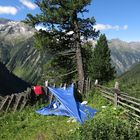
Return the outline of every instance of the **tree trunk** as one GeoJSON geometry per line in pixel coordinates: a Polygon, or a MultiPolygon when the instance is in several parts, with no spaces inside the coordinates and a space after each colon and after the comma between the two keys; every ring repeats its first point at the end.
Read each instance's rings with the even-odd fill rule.
{"type": "Polygon", "coordinates": [[[78,82],[79,80],[78,84],[78,88],[80,91],[80,93],[83,93],[84,83],[84,74],[83,65],[81,51],[81,47],[80,32],[78,23],[77,14],[75,11],[73,14],[73,21],[74,35],[74,45],[76,49],[76,60],[77,64],[78,78],[78,82]]]}
{"type": "Polygon", "coordinates": [[[83,93],[84,83],[84,75],[83,66],[81,52],[80,44],[78,43],[77,42],[76,55],[77,64],[78,78],[79,82],[78,83],[78,89],[79,89],[81,93],[83,93]]]}

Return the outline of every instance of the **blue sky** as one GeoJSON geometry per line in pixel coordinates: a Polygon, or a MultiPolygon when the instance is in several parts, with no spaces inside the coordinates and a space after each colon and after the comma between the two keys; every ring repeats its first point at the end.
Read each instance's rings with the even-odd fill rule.
{"type": "MultiPolygon", "coordinates": [[[[117,38],[118,38],[125,41],[140,41],[140,0],[92,0],[92,2],[90,6],[88,6],[89,11],[90,12],[85,15],[85,17],[89,17],[94,16],[96,20],[96,28],[101,30],[101,33],[105,33],[108,39],[117,38]]],[[[20,20],[22,20],[26,18],[27,13],[31,13],[34,14],[39,12],[39,8],[34,4],[34,0],[0,0],[0,18],[6,18],[19,21],[20,20]]]]}

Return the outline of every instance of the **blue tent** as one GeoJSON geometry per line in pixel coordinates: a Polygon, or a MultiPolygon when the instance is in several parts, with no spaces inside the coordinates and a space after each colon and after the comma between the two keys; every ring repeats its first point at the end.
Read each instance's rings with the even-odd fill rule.
{"type": "Polygon", "coordinates": [[[49,87],[50,92],[57,98],[49,104],[49,105],[38,110],[36,112],[43,115],[59,115],[73,117],[78,121],[81,123],[84,123],[85,120],[89,120],[88,119],[93,117],[96,112],[96,110],[91,108],[91,107],[85,105],[80,103],[81,102],[76,102],[75,98],[74,97],[74,88],[73,83],[70,87],[66,88],[57,88],[49,87]]]}

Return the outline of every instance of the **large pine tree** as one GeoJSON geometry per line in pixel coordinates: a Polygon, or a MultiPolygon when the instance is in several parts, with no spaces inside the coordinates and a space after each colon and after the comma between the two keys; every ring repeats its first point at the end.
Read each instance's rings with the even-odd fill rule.
{"type": "Polygon", "coordinates": [[[92,16],[92,18],[85,18],[84,19],[83,14],[88,11],[85,7],[90,4],[92,0],[36,0],[36,3],[40,9],[40,13],[34,16],[30,14],[27,15],[27,17],[26,22],[34,26],[40,24],[46,27],[46,31],[44,31],[40,30],[40,32],[36,34],[37,45],[41,46],[46,47],[52,51],[50,52],[56,53],[60,53],[60,51],[67,52],[66,50],[70,50],[75,51],[76,57],[76,62],[78,74],[78,78],[80,82],[79,87],[82,91],[83,89],[84,79],[84,75],[82,59],[81,52],[81,46],[82,42],[81,37],[85,40],[89,38],[95,39],[98,35],[98,31],[97,33],[94,28],[93,30],[93,25],[95,25],[95,20],[92,16]]]}
{"type": "Polygon", "coordinates": [[[100,35],[99,40],[98,40],[96,45],[94,49],[93,56],[91,64],[91,77],[94,79],[98,79],[101,83],[108,82],[108,81],[113,79],[115,75],[115,68],[112,66],[111,61],[111,55],[110,50],[108,46],[107,40],[105,35],[103,34],[104,35],[100,35]]]}

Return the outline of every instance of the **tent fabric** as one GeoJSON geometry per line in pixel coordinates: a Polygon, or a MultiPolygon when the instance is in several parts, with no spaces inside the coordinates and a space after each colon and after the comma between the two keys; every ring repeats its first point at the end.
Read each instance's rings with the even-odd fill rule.
{"type": "Polygon", "coordinates": [[[43,94],[43,91],[42,86],[34,86],[33,89],[35,94],[38,95],[43,94]]]}
{"type": "Polygon", "coordinates": [[[62,87],[63,88],[53,88],[49,87],[49,89],[54,96],[62,103],[71,115],[71,116],[77,118],[75,119],[82,123],[81,120],[77,106],[74,96],[74,88],[73,83],[70,87],[66,88],[62,87]]]}
{"type": "Polygon", "coordinates": [[[74,96],[74,90],[73,83],[70,87],[66,88],[57,88],[49,87],[49,89],[54,96],[55,96],[57,100],[55,100],[50,104],[49,105],[38,110],[36,112],[43,115],[60,115],[66,116],[73,117],[78,121],[83,124],[85,120],[87,120],[95,115],[96,111],[96,110],[88,106],[84,105],[83,106],[80,102],[76,102],[74,96]]]}
{"type": "Polygon", "coordinates": [[[51,115],[62,116],[66,116],[71,117],[70,113],[69,113],[65,107],[65,106],[62,105],[64,104],[60,104],[56,101],[53,101],[52,103],[47,106],[40,109],[36,111],[38,113],[44,115],[51,115]]]}

